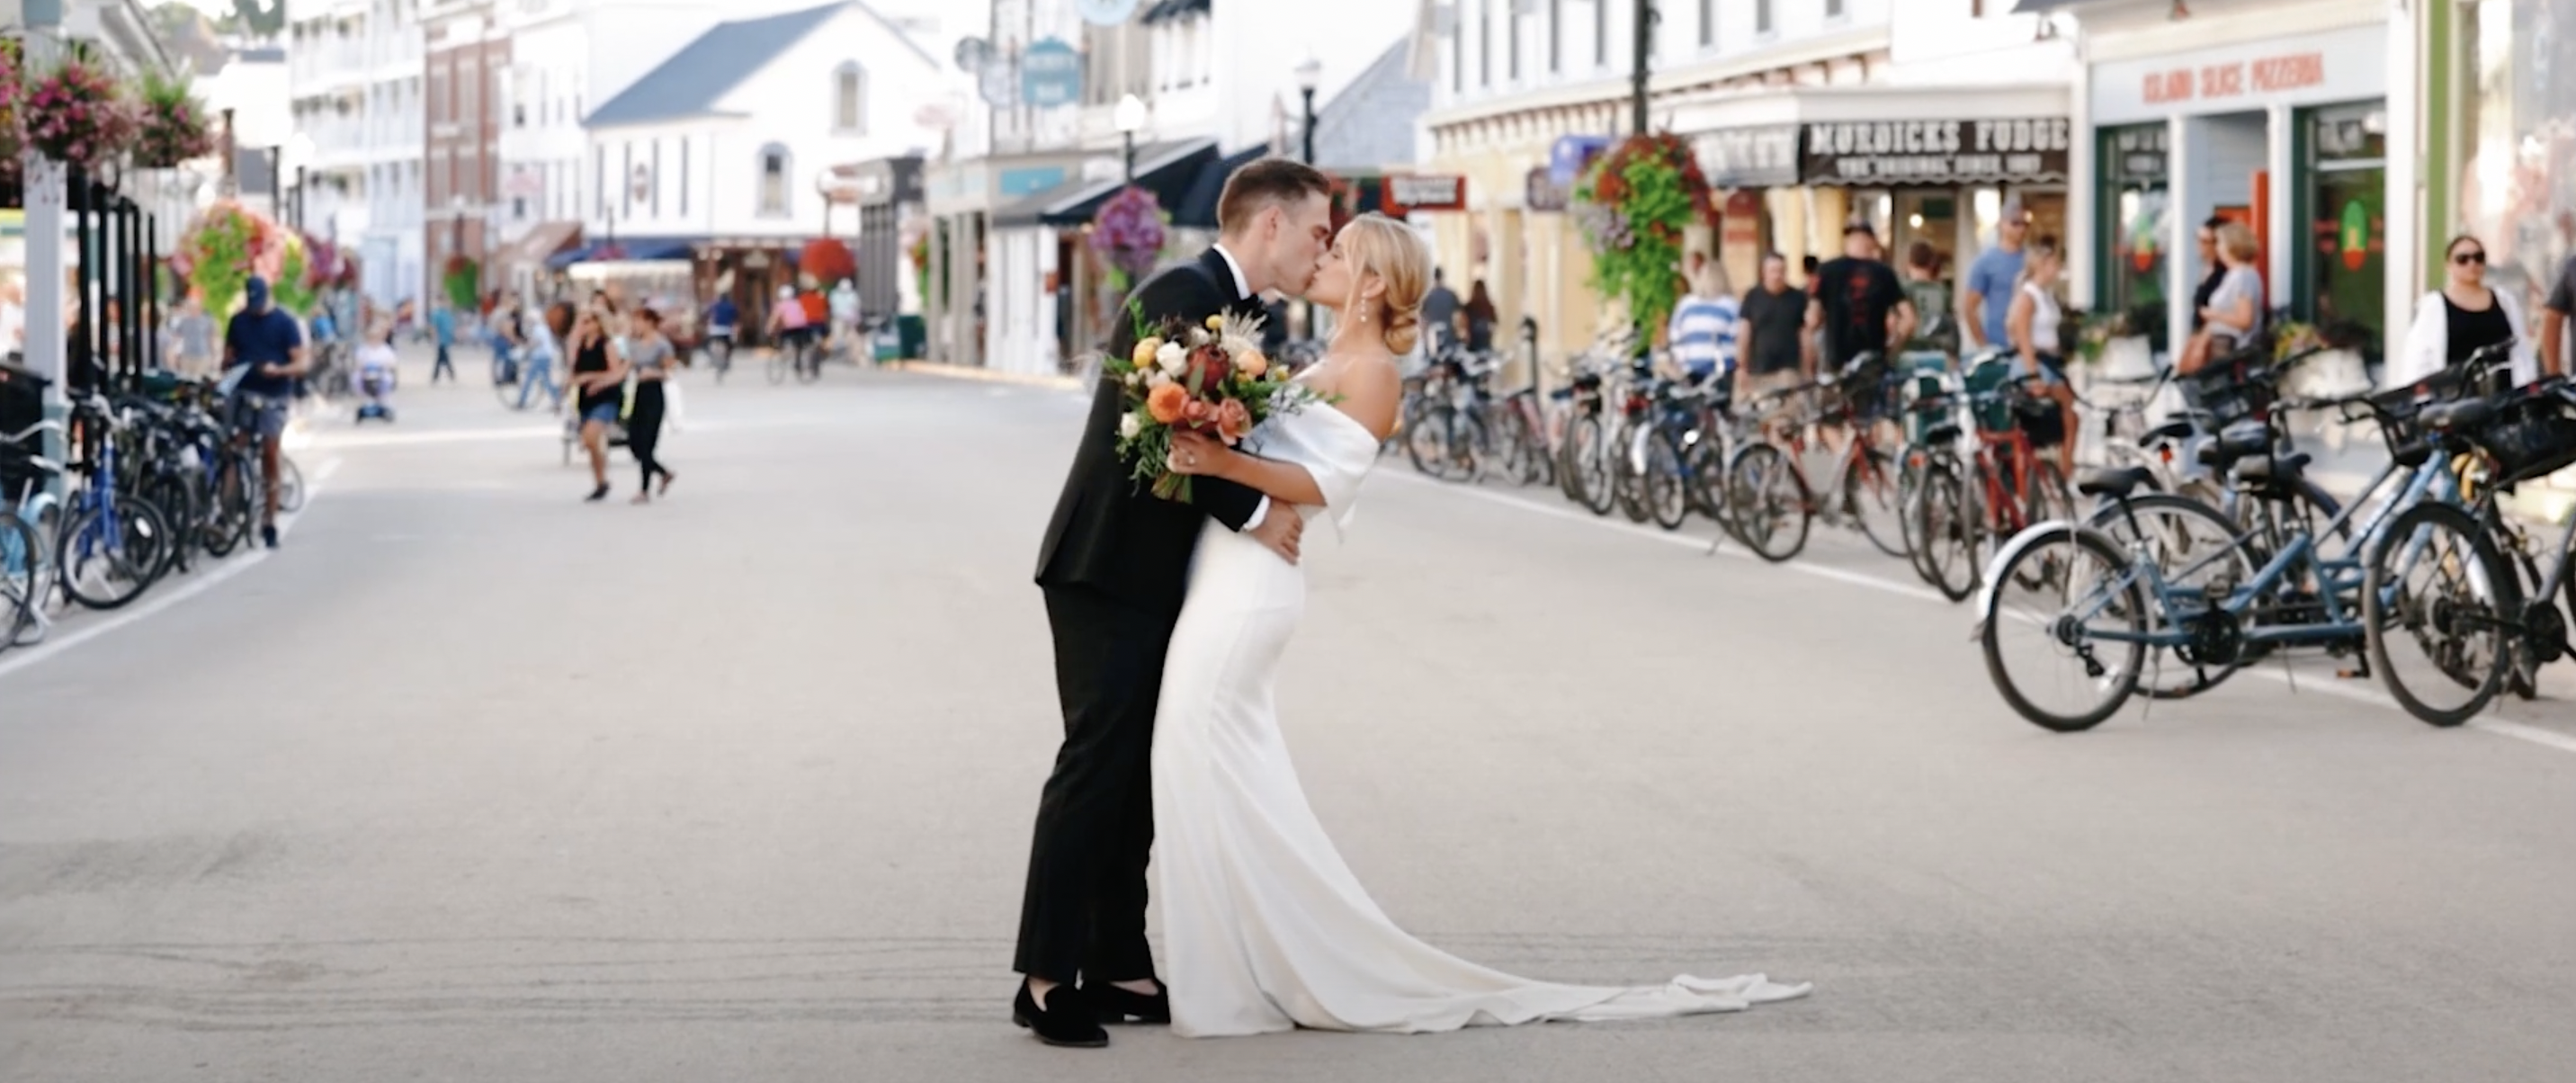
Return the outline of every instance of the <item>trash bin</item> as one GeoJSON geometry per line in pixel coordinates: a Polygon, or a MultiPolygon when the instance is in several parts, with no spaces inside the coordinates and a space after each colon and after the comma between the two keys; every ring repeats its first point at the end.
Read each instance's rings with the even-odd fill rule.
{"type": "Polygon", "coordinates": [[[917,360],[925,357],[926,337],[926,324],[924,318],[917,314],[905,314],[898,316],[896,323],[900,338],[899,342],[900,358],[908,360],[917,360]]]}

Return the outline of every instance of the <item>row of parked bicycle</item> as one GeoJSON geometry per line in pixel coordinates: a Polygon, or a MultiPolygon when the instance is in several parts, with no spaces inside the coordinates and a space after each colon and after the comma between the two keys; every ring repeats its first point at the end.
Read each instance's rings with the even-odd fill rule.
{"type": "Polygon", "coordinates": [[[2091,380],[2084,425],[2104,466],[2069,486],[2049,448],[2068,438],[2057,405],[2014,374],[2008,358],[1861,357],[1834,375],[1737,404],[1727,383],[1672,379],[1616,341],[1579,358],[1569,385],[1543,400],[1535,389],[1497,391],[1498,358],[1445,354],[1409,387],[1404,423],[1392,444],[1430,477],[1558,486],[1575,504],[1676,530],[1697,514],[1767,561],[1796,558],[1817,521],[1856,532],[1955,602],[1977,596],[1978,638],[1997,689],[2023,718],[2058,731],[2093,727],[2133,698],[2180,699],[2211,690],[2243,666],[2302,647],[2350,661],[2341,677],[2379,676],[2398,703],[2426,722],[2453,726],[2481,712],[2501,691],[2536,696],[2539,667],[2572,655],[2567,628],[2576,614],[2575,523],[2551,540],[2498,506],[2498,494],[2576,463],[2576,393],[2563,378],[2509,388],[2507,348],[2494,347],[2424,384],[2371,395],[2287,398],[2282,384],[2313,352],[2277,358],[2263,341],[2192,374],[2091,380]],[[2320,415],[2375,429],[2389,460],[2348,507],[2306,474],[2313,459],[2292,447],[2291,418],[2320,415]]]}
{"type": "MultiPolygon", "coordinates": [[[[50,421],[0,436],[0,651],[40,642],[67,606],[114,610],[138,599],[158,582],[251,546],[268,485],[255,442],[239,439],[220,409],[216,382],[153,372],[131,393],[84,392],[72,398],[68,427],[50,421]],[[45,436],[60,432],[74,452],[68,465],[41,454],[45,436]]],[[[303,506],[303,481],[291,458],[280,457],[281,510],[291,513],[303,506]]]]}

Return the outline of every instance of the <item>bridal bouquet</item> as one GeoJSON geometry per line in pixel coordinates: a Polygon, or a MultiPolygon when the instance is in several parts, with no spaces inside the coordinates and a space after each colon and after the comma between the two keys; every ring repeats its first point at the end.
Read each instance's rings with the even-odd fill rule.
{"type": "Polygon", "coordinates": [[[1104,358],[1103,369],[1122,383],[1127,409],[1119,424],[1117,450],[1139,484],[1150,480],[1155,497],[1191,502],[1191,478],[1169,470],[1172,436],[1182,430],[1210,435],[1236,445],[1267,417],[1303,408],[1309,398],[1261,353],[1258,347],[1263,320],[1257,316],[1213,315],[1197,325],[1176,318],[1148,324],[1139,305],[1130,304],[1138,341],[1129,356],[1104,358]]]}

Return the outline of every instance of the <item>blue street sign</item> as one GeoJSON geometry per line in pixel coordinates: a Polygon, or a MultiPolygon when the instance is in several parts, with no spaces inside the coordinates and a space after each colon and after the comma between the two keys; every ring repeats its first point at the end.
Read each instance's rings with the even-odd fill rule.
{"type": "Polygon", "coordinates": [[[1081,96],[1083,81],[1082,58],[1070,45],[1057,38],[1046,38],[1030,45],[1022,59],[1022,100],[1027,105],[1044,108],[1077,104],[1081,96]]]}

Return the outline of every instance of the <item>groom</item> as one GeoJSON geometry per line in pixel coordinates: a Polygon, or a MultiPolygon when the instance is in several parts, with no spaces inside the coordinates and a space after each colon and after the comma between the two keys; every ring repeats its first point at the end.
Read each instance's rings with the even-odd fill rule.
{"type": "MultiPolygon", "coordinates": [[[[1211,477],[1196,478],[1192,504],[1161,501],[1139,487],[1114,452],[1124,393],[1115,378],[1104,376],[1044,540],[1037,575],[1048,611],[1065,736],[1038,810],[1014,968],[1027,978],[1014,1000],[1014,1019],[1048,1044],[1099,1048],[1109,1041],[1100,1021],[1169,1022],[1168,996],[1156,979],[1145,934],[1146,874],[1153,833],[1149,756],[1165,653],[1179,614],[1196,539],[1207,517],[1254,538],[1293,564],[1297,558],[1302,517],[1243,486],[1211,477]]],[[[1220,312],[1259,313],[1264,290],[1300,295],[1311,282],[1331,239],[1329,180],[1310,166],[1275,156],[1244,165],[1229,178],[1218,203],[1220,242],[1197,258],[1148,277],[1131,297],[1150,325],[1174,317],[1194,323],[1220,312]]],[[[1113,356],[1127,356],[1137,342],[1131,314],[1123,310],[1110,343],[1113,356]]]]}

